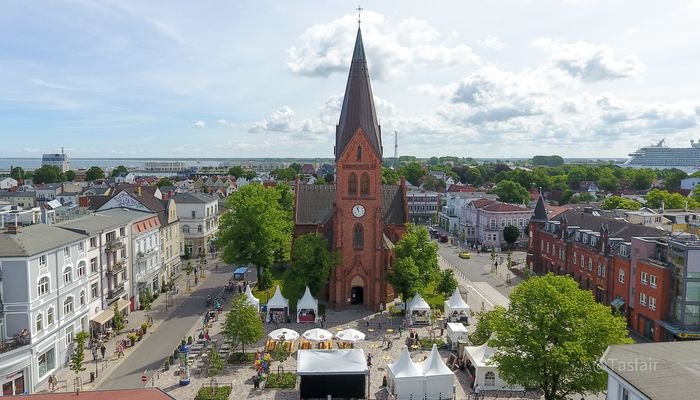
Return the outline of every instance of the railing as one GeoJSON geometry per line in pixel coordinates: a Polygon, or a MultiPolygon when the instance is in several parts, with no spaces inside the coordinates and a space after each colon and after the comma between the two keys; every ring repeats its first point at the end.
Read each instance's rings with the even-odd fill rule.
{"type": "Polygon", "coordinates": [[[124,242],[120,239],[112,239],[106,243],[105,247],[107,251],[116,251],[124,247],[124,242]]]}
{"type": "Polygon", "coordinates": [[[124,261],[123,260],[112,264],[111,269],[111,273],[114,274],[115,274],[123,270],[125,267],[126,266],[124,261]]]}
{"type": "Polygon", "coordinates": [[[125,287],[123,283],[121,283],[111,290],[108,291],[108,296],[106,296],[110,299],[113,299],[118,297],[125,292],[125,287]]]}
{"type": "Polygon", "coordinates": [[[0,353],[8,352],[27,345],[31,344],[31,336],[26,334],[23,338],[18,335],[8,339],[7,339],[2,343],[0,343],[0,353]]]}

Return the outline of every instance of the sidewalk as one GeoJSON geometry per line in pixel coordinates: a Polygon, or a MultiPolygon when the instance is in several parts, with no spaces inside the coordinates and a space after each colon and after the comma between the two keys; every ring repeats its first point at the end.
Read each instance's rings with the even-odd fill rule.
{"type": "MultiPolygon", "coordinates": [[[[82,379],[82,391],[94,390],[101,382],[105,381],[118,366],[138,349],[144,340],[137,341],[133,347],[126,347],[124,357],[118,357],[116,350],[117,342],[123,339],[129,342],[127,336],[132,330],[138,330],[143,322],[147,322],[147,316],[150,315],[153,323],[148,329],[146,335],[152,335],[165,320],[188,298],[193,289],[200,286],[213,276],[212,271],[217,262],[223,266],[223,262],[218,259],[207,259],[211,270],[207,270],[205,278],[199,278],[198,285],[194,287],[194,275],[190,276],[191,288],[187,290],[187,277],[183,274],[181,278],[176,280],[176,286],[180,287],[179,295],[172,291],[168,293],[160,293],[158,298],[153,301],[150,312],[139,310],[132,311],[126,318],[129,322],[118,336],[116,335],[105,342],[106,351],[104,360],[98,349],[97,365],[93,359],[92,352],[86,345],[84,366],[86,370],[77,375],[82,379]],[[97,376],[94,382],[90,383],[90,372],[94,373],[97,367],[97,376]],[[167,312],[165,301],[167,297],[168,301],[167,312]]],[[[75,391],[74,380],[76,375],[67,364],[58,368],[54,373],[59,383],[56,391],[75,391]]],[[[49,393],[48,383],[44,382],[38,389],[37,393],[49,393]]]]}
{"type": "Polygon", "coordinates": [[[507,307],[509,303],[508,299],[492,287],[486,282],[473,282],[466,277],[462,271],[440,255],[438,257],[438,264],[441,269],[452,269],[457,280],[461,286],[467,290],[466,302],[474,312],[483,311],[481,310],[490,311],[497,305],[507,307]]]}

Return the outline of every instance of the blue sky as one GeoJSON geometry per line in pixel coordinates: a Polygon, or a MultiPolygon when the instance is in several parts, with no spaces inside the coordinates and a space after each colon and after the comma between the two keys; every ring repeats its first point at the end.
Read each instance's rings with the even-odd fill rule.
{"type": "MultiPolygon", "coordinates": [[[[0,117],[1,157],[32,157],[64,147],[71,157],[332,157],[334,134],[357,26],[356,1],[107,1],[91,0],[30,2],[5,0],[0,15],[0,117]]],[[[558,154],[570,157],[622,157],[638,146],[665,139],[669,145],[687,146],[689,139],[700,139],[700,82],[697,78],[700,1],[490,1],[486,2],[393,0],[364,3],[362,29],[387,157],[393,155],[393,131],[399,131],[399,154],[420,156],[529,157],[538,154],[558,154]]]]}

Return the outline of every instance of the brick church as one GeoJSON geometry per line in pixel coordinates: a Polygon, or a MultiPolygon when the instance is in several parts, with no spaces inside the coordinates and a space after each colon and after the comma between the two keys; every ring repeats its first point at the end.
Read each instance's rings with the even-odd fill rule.
{"type": "Polygon", "coordinates": [[[387,273],[393,262],[394,245],[405,231],[408,214],[406,198],[406,187],[403,179],[400,185],[382,185],[382,145],[381,130],[375,108],[360,29],[358,28],[342,109],[336,131],[335,153],[336,171],[335,185],[315,185],[297,184],[295,191],[295,224],[294,237],[315,231],[328,238],[330,250],[339,252],[341,256],[340,264],[333,270],[327,290],[329,306],[336,310],[342,310],[354,305],[362,305],[368,309],[379,311],[382,306],[394,299],[395,295],[393,288],[386,282],[387,273]]]}

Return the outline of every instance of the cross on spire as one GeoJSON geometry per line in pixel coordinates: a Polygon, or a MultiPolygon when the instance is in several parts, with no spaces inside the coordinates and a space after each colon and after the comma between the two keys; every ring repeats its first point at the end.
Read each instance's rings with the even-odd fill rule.
{"type": "Polygon", "coordinates": [[[361,12],[363,9],[359,4],[358,7],[356,9],[358,12],[358,27],[361,23],[361,12]]]}

